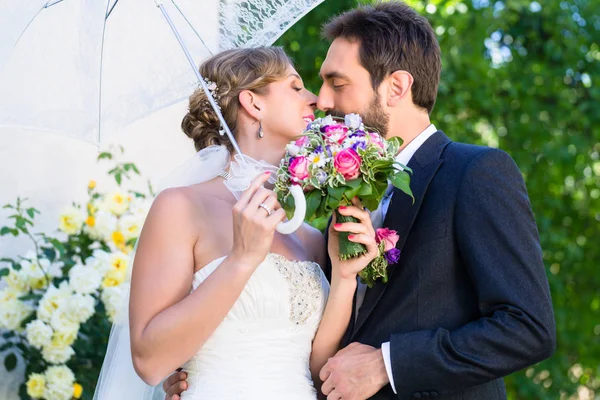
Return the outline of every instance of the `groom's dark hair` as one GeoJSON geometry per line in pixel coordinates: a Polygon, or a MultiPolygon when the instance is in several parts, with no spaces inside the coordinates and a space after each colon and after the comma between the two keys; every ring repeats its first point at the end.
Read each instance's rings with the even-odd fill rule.
{"type": "Polygon", "coordinates": [[[377,89],[384,79],[394,71],[401,70],[409,72],[414,78],[412,89],[413,103],[431,113],[436,100],[441,70],[441,61],[440,48],[433,30],[426,18],[404,3],[398,1],[378,2],[371,5],[360,6],[335,17],[323,27],[323,35],[330,41],[340,38],[360,43],[359,55],[362,66],[369,71],[373,88],[377,89]]]}

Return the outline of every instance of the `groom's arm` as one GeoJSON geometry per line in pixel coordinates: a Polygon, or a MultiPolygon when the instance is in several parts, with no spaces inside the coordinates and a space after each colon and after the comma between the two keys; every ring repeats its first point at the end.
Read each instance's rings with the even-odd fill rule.
{"type": "Polygon", "coordinates": [[[390,341],[391,364],[394,384],[401,398],[419,391],[433,391],[443,394],[458,389],[482,384],[534,364],[550,356],[555,349],[555,325],[548,284],[543,263],[538,233],[523,179],[513,160],[504,152],[488,149],[477,155],[467,168],[459,188],[455,214],[455,235],[460,253],[476,290],[481,318],[452,331],[444,329],[426,330],[391,335],[390,341]]]}

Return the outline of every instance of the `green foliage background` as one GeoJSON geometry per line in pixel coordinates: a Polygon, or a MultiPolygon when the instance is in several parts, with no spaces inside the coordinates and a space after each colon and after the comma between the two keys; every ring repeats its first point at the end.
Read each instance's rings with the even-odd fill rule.
{"type": "MultiPolygon", "coordinates": [[[[432,115],[433,122],[454,140],[498,147],[508,152],[516,161],[525,177],[540,233],[547,273],[552,292],[557,324],[558,347],[555,356],[534,367],[506,377],[510,399],[549,399],[570,398],[582,386],[599,395],[600,387],[600,89],[600,3],[596,0],[512,0],[503,2],[491,0],[432,0],[428,2],[408,0],[409,4],[428,17],[437,33],[443,54],[443,71],[437,104],[432,115]]],[[[317,94],[320,84],[318,72],[329,44],[320,37],[320,25],[334,15],[356,5],[357,0],[327,0],[290,30],[278,41],[294,59],[306,85],[317,94]]],[[[595,398],[589,391],[583,398],[595,398]]]]}

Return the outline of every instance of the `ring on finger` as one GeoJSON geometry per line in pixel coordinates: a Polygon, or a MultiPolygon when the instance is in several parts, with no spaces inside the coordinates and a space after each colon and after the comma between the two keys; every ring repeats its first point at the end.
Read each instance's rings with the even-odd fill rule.
{"type": "Polygon", "coordinates": [[[272,210],[268,205],[263,202],[264,203],[259,204],[259,207],[263,209],[267,212],[268,216],[271,216],[273,212],[273,208],[272,210]]]}

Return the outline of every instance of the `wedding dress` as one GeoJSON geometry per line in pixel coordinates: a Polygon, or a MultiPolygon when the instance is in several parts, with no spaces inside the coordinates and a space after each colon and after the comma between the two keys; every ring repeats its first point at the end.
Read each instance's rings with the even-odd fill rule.
{"type": "MultiPolygon", "coordinates": [[[[329,285],[318,263],[303,261],[291,261],[278,254],[270,253],[258,267],[246,285],[242,293],[223,321],[194,357],[183,366],[183,370],[188,373],[188,390],[183,393],[182,400],[226,399],[267,400],[273,399],[302,400],[316,399],[316,392],[311,377],[309,366],[312,342],[324,310],[329,290],[329,285]]],[[[224,256],[208,264],[194,275],[193,291],[224,261],[224,256]]]]}
{"type": "MultiPolygon", "coordinates": [[[[188,390],[182,394],[182,400],[273,400],[277,399],[296,400],[311,400],[317,397],[310,373],[309,362],[313,340],[323,314],[329,291],[329,285],[319,265],[309,261],[292,261],[271,252],[254,272],[237,300],[218,328],[198,351],[182,368],[188,373],[188,390]]],[[[165,395],[161,385],[151,387],[144,383],[135,372],[131,356],[127,290],[112,328],[106,355],[93,400],[129,399],[134,400],[163,400],[165,395]]],[[[218,176],[229,166],[229,176],[224,183],[237,199],[253,179],[266,170],[276,171],[276,167],[237,154],[230,165],[230,154],[223,146],[211,146],[202,150],[164,179],[162,189],[205,182],[218,176]]],[[[192,292],[224,261],[223,257],[211,262],[194,274],[192,292]]]]}

